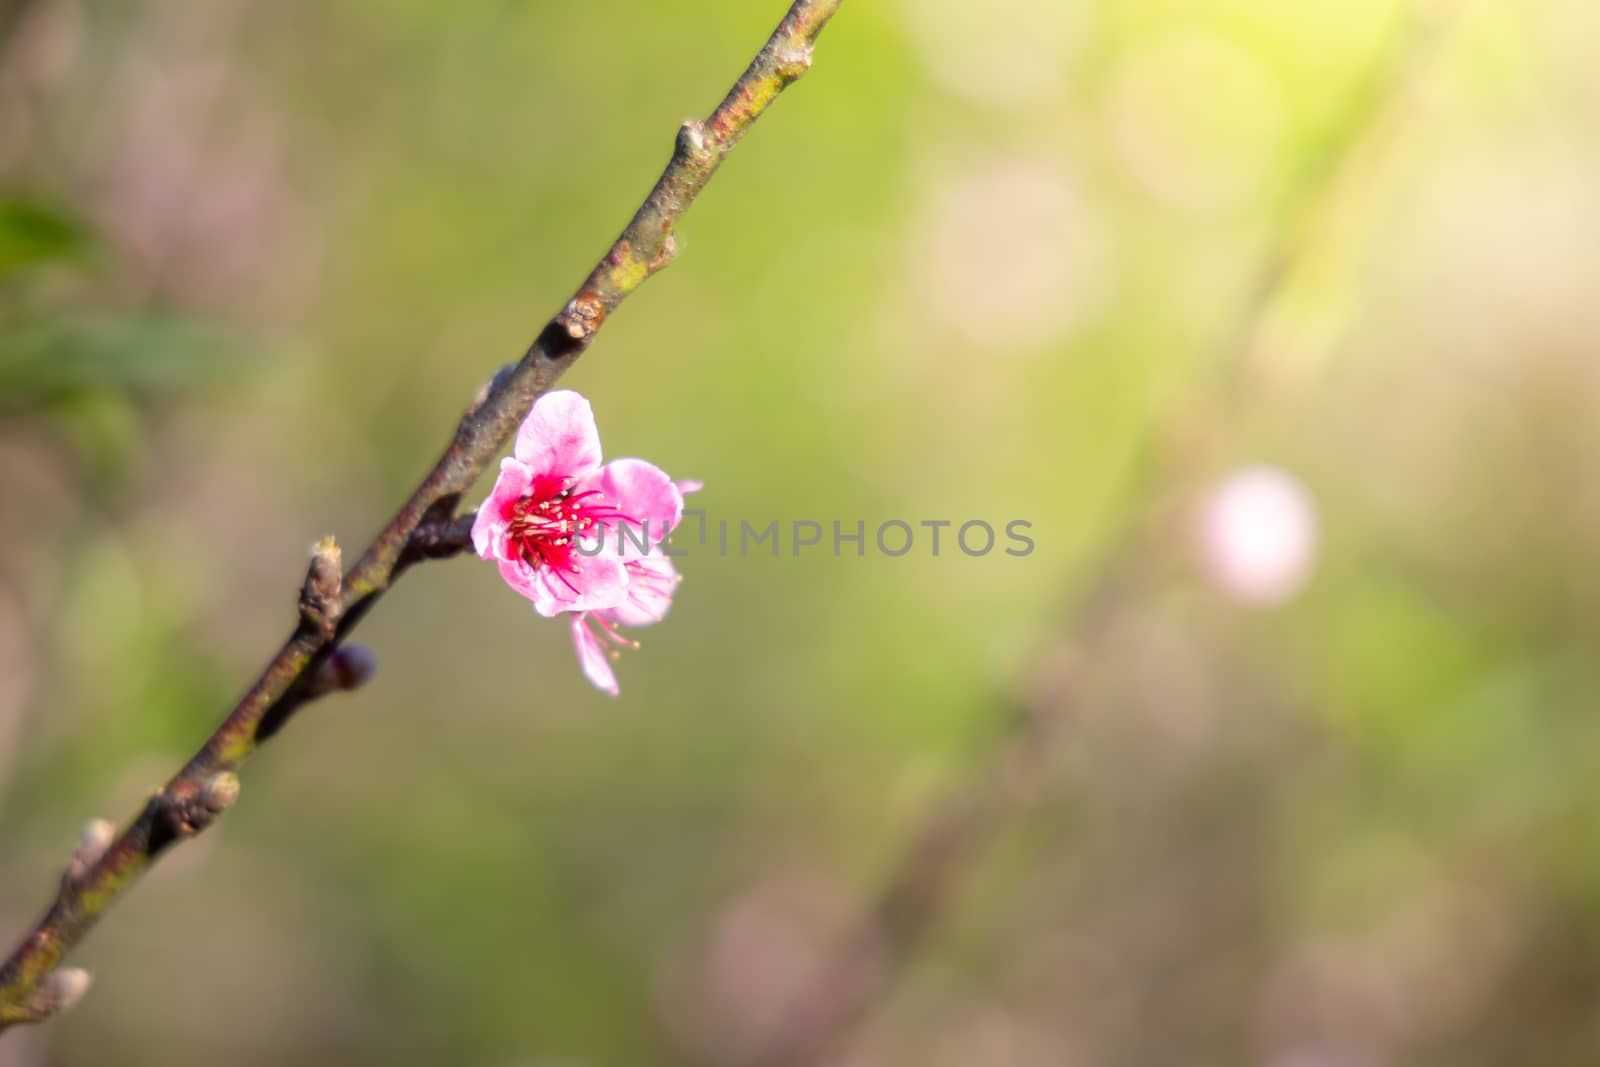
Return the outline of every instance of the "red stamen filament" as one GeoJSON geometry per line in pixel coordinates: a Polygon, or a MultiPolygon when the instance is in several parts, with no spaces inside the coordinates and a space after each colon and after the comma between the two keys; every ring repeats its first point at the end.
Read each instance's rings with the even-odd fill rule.
{"type": "Polygon", "coordinates": [[[617,649],[607,649],[606,653],[614,659],[618,657],[618,649],[627,649],[637,650],[640,646],[638,642],[622,636],[611,621],[598,614],[588,616],[598,625],[602,637],[611,642],[617,649]]]}
{"type": "Polygon", "coordinates": [[[573,479],[566,479],[555,493],[540,494],[538,488],[511,504],[507,533],[523,561],[532,568],[549,567],[575,595],[579,591],[565,573],[581,574],[583,567],[573,556],[573,543],[590,532],[620,522],[635,521],[604,500],[601,490],[593,489],[573,494],[573,479]]]}

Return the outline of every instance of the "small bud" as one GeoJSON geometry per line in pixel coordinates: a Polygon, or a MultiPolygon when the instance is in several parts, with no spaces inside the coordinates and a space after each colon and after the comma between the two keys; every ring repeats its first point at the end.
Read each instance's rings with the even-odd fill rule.
{"type": "Polygon", "coordinates": [[[67,880],[78,881],[101,859],[116,836],[116,827],[109,820],[96,818],[86,824],[74,849],[67,871],[67,880]]]}
{"type": "Polygon", "coordinates": [[[159,808],[160,812],[176,835],[183,837],[194,835],[208,828],[217,818],[237,801],[240,791],[238,775],[231,771],[221,771],[198,784],[187,778],[176,781],[157,793],[152,802],[159,808]]]}
{"type": "Polygon", "coordinates": [[[80,834],[79,852],[91,853],[98,859],[115,837],[116,827],[111,821],[101,818],[96,818],[88,821],[80,834]]]}
{"type": "Polygon", "coordinates": [[[316,543],[312,550],[312,557],[299,599],[299,608],[303,620],[331,638],[336,630],[342,605],[342,571],[341,552],[334,538],[329,536],[316,543]]]}
{"type": "Polygon", "coordinates": [[[62,967],[45,976],[37,985],[27,1001],[27,1012],[34,1020],[43,1020],[70,1009],[87,993],[93,978],[87,970],[75,967],[62,967]]]}
{"type": "Polygon", "coordinates": [[[777,74],[784,84],[789,84],[801,77],[811,68],[813,61],[812,49],[807,45],[779,55],[778,59],[777,74]]]}
{"type": "Polygon", "coordinates": [[[367,646],[357,644],[343,645],[329,655],[317,669],[309,685],[308,698],[316,698],[335,691],[349,691],[357,689],[369,682],[376,672],[378,664],[376,654],[367,646]]]}
{"type": "Polygon", "coordinates": [[[207,811],[214,815],[221,814],[236,802],[240,794],[241,788],[240,780],[236,772],[226,771],[217,774],[208,779],[202,789],[200,796],[201,803],[207,811]]]}
{"type": "Polygon", "coordinates": [[[673,234],[668,234],[664,239],[659,253],[650,260],[648,266],[651,273],[659,271],[670,265],[676,257],[679,249],[679,238],[673,234]]]}
{"type": "Polygon", "coordinates": [[[517,364],[509,363],[500,367],[491,378],[484,381],[474,393],[462,416],[460,425],[463,429],[471,423],[491,396],[500,390],[515,372],[517,364]]]}
{"type": "Polygon", "coordinates": [[[1300,481],[1289,473],[1270,467],[1252,467],[1235,472],[1210,492],[1202,507],[1195,532],[1200,561],[1207,577],[1220,592],[1239,601],[1259,605],[1279,604],[1293,597],[1307,584],[1315,565],[1319,532],[1314,502],[1300,481]]]}
{"type": "Polygon", "coordinates": [[[591,289],[586,288],[570,300],[564,309],[557,317],[556,322],[565,333],[570,341],[583,343],[593,336],[603,323],[608,313],[600,294],[591,289]]]}
{"type": "Polygon", "coordinates": [[[683,123],[680,129],[678,137],[678,146],[680,151],[687,155],[696,156],[704,152],[706,148],[704,123],[699,120],[692,119],[683,123]]]}

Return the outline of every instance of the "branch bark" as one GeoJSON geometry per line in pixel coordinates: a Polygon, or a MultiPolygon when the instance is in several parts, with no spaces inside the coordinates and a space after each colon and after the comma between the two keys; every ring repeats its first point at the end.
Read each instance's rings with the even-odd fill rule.
{"type": "Polygon", "coordinates": [[[780,93],[810,67],[814,42],[843,0],[797,0],[754,60],[709,117],[684,124],[669,164],[632,220],[575,293],[516,364],[503,370],[468,409],[443,455],[347,573],[340,574],[339,551],[330,537],[317,545],[301,592],[299,624],[227,717],[190,760],[113,839],[88,834],[63,875],[55,900],[0,968],[0,1029],[49,1017],[80,994],[88,976],[74,969],[55,970],[64,956],[164,850],[208,827],[239,795],[238,766],[322,689],[312,683],[319,670],[398,576],[412,563],[454,555],[464,549],[471,516],[455,516],[459,501],[505,445],[534,402],[587,349],[605,320],[635,288],[673,259],[673,229],[735,145],[780,93]]]}

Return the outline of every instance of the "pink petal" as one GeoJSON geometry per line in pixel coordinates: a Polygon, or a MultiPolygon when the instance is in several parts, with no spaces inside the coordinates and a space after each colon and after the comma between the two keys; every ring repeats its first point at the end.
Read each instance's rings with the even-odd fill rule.
{"type": "Polygon", "coordinates": [[[584,614],[572,614],[570,628],[575,649],[582,671],[594,687],[613,696],[618,694],[619,688],[602,640],[593,632],[584,614]]]}
{"type": "Polygon", "coordinates": [[[681,495],[685,496],[703,490],[704,486],[703,481],[692,479],[681,479],[675,483],[681,495]]]}
{"type": "Polygon", "coordinates": [[[553,617],[563,613],[600,610],[615,607],[623,601],[627,593],[628,577],[622,561],[608,552],[590,558],[574,554],[573,563],[577,570],[539,567],[531,596],[536,611],[546,617],[553,617]]]}
{"type": "Polygon", "coordinates": [[[542,589],[541,569],[533,567],[521,560],[499,559],[498,570],[503,580],[515,591],[521,595],[537,602],[542,589]]]}
{"type": "Polygon", "coordinates": [[[680,578],[671,559],[660,555],[654,555],[647,558],[627,561],[629,583],[626,599],[616,607],[602,612],[607,619],[625,626],[645,626],[661,621],[669,611],[680,578]]]}
{"type": "Polygon", "coordinates": [[[472,528],[472,539],[475,550],[481,558],[504,558],[503,536],[508,524],[504,516],[506,506],[521,497],[527,491],[533,472],[514,458],[508,457],[502,460],[500,473],[489,496],[480,506],[472,528]]]}
{"type": "Polygon", "coordinates": [[[602,455],[600,439],[590,404],[582,395],[570,390],[559,390],[540,397],[519,429],[513,451],[515,457],[536,473],[575,477],[588,473],[600,465],[602,455]]]}
{"type": "Polygon", "coordinates": [[[642,527],[651,545],[664,540],[681,520],[684,506],[682,494],[670,478],[659,468],[645,460],[626,458],[613,461],[601,469],[598,485],[606,500],[635,527],[642,527]]]}

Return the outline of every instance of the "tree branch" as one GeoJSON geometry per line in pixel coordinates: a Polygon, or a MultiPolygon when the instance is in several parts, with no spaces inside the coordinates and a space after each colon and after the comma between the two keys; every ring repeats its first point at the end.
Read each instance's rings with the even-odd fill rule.
{"type": "Polygon", "coordinates": [[[317,682],[319,672],[392,582],[410,563],[455,555],[466,546],[471,516],[453,517],[460,499],[501,451],[534,402],[587,349],[603,322],[634,289],[673,258],[673,228],[738,141],[779,94],[809,68],[814,41],[843,0],[797,0],[756,58],[709,117],[683,125],[671,161],[633,219],[560,313],[548,324],[518,363],[502,371],[466,412],[442,457],[346,574],[339,575],[339,550],[330,537],[317,545],[301,594],[299,624],[229,715],[192,758],[113,839],[88,835],[63,877],[55,901],[0,968],[0,1028],[44,1019],[81,995],[88,976],[73,968],[54,969],[99,917],[167,847],[204,830],[239,796],[236,768],[302,706],[329,688],[317,682]]]}

